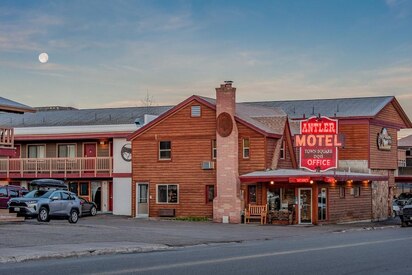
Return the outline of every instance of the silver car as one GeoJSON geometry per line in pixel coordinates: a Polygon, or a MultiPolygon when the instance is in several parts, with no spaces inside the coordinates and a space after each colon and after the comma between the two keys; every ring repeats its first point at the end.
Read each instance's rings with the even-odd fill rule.
{"type": "Polygon", "coordinates": [[[48,222],[52,219],[57,219],[62,218],[67,219],[71,223],[76,223],[81,215],[81,205],[80,200],[74,193],[64,190],[58,190],[53,189],[49,190],[34,190],[30,192],[23,197],[11,199],[8,203],[9,212],[28,217],[37,217],[38,221],[43,222],[48,222]]]}

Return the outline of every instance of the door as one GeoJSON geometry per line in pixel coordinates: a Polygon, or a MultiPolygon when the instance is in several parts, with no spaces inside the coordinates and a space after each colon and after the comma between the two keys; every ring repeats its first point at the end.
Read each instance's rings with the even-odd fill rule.
{"type": "Polygon", "coordinates": [[[51,194],[50,199],[52,199],[49,204],[49,215],[60,215],[62,212],[63,211],[62,206],[62,198],[61,193],[62,192],[58,191],[51,194]]]}
{"type": "Polygon", "coordinates": [[[312,224],[312,189],[310,188],[299,188],[299,224],[312,224]]]}
{"type": "Polygon", "coordinates": [[[86,158],[84,161],[84,167],[85,171],[94,171],[95,169],[96,159],[95,159],[97,155],[96,143],[85,143],[84,146],[83,151],[84,149],[84,157],[86,158]]]}
{"type": "Polygon", "coordinates": [[[109,207],[108,211],[113,211],[113,182],[109,182],[108,187],[109,185],[109,207]]]}
{"type": "Polygon", "coordinates": [[[137,209],[136,216],[139,217],[148,217],[148,183],[138,183],[137,186],[136,192],[137,192],[136,196],[137,202],[137,209]]]}

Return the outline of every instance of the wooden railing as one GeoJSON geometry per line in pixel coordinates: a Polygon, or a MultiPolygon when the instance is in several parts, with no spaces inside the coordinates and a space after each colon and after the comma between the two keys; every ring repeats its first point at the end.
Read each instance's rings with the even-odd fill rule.
{"type": "Polygon", "coordinates": [[[68,177],[72,176],[73,177],[92,176],[96,177],[103,174],[111,176],[113,171],[113,157],[101,157],[89,158],[85,157],[83,158],[27,158],[5,159],[0,159],[0,174],[6,174],[7,177],[14,176],[27,176],[27,174],[32,174],[35,178],[39,175],[43,176],[48,175],[51,177],[56,176],[68,177]]]}
{"type": "Polygon", "coordinates": [[[5,127],[0,127],[0,147],[13,148],[14,146],[14,132],[13,128],[5,127]]]}

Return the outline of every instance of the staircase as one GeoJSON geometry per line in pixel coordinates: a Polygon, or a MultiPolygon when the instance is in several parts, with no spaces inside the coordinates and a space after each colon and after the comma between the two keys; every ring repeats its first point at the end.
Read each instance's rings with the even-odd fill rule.
{"type": "Polygon", "coordinates": [[[9,213],[9,210],[7,209],[0,209],[0,223],[5,222],[21,222],[25,220],[25,218],[23,217],[17,217],[17,214],[15,213],[9,213]]]}

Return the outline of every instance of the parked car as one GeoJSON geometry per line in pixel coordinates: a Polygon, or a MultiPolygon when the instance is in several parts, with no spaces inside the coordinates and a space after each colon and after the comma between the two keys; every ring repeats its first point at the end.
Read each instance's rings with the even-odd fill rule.
{"type": "Polygon", "coordinates": [[[82,210],[82,216],[87,215],[95,216],[97,212],[97,205],[95,202],[91,202],[83,198],[80,198],[79,197],[82,210]]]}
{"type": "Polygon", "coordinates": [[[393,217],[399,216],[400,211],[400,207],[397,201],[398,200],[393,200],[393,205],[392,209],[393,217]]]}
{"type": "Polygon", "coordinates": [[[407,201],[412,198],[412,193],[401,193],[397,199],[397,201],[398,205],[402,207],[402,206],[406,204],[407,201]]]}
{"type": "Polygon", "coordinates": [[[81,215],[81,207],[80,200],[74,193],[64,190],[59,190],[52,189],[48,190],[33,190],[21,198],[13,198],[8,203],[9,213],[16,213],[28,217],[37,217],[38,221],[43,222],[48,222],[52,219],[62,218],[67,219],[71,223],[77,223],[78,219],[81,215]]]}
{"type": "Polygon", "coordinates": [[[412,224],[412,199],[409,199],[401,209],[400,212],[399,216],[401,220],[401,226],[403,227],[408,226],[411,222],[412,224]]]}
{"type": "Polygon", "coordinates": [[[18,197],[22,197],[24,195],[28,193],[28,190],[19,186],[9,185],[5,185],[7,186],[0,186],[0,208],[3,209],[7,209],[7,205],[8,201],[12,198],[18,197]]]}

